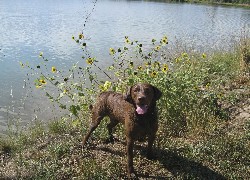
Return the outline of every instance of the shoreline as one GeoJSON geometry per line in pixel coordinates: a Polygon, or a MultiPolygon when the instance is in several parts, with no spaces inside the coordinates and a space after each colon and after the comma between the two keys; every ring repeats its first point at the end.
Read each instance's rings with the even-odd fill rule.
{"type": "Polygon", "coordinates": [[[221,2],[213,2],[207,1],[191,0],[185,0],[181,1],[175,0],[177,1],[166,1],[164,2],[183,3],[198,4],[207,5],[220,6],[235,7],[245,8],[249,9],[250,8],[250,4],[235,3],[221,2]]]}

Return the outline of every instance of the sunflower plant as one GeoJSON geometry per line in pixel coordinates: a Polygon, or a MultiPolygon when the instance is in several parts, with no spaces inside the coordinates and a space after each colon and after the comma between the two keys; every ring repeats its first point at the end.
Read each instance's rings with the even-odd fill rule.
{"type": "Polygon", "coordinates": [[[40,89],[45,89],[47,97],[54,103],[58,103],[60,108],[69,110],[72,115],[89,117],[88,105],[92,104],[97,94],[101,92],[110,90],[124,93],[128,87],[140,82],[147,82],[158,87],[162,91],[163,96],[159,102],[159,115],[160,119],[166,126],[167,132],[175,134],[185,131],[198,125],[203,127],[209,120],[209,115],[214,114],[217,110],[216,104],[212,104],[217,100],[216,90],[206,85],[209,83],[211,87],[214,84],[209,82],[209,69],[201,65],[207,60],[207,55],[204,53],[197,58],[193,55],[186,52],[168,57],[167,51],[169,43],[167,36],[164,36],[158,41],[152,38],[150,46],[145,46],[137,40],[132,40],[126,35],[124,41],[124,46],[116,49],[111,47],[109,49],[109,53],[112,59],[112,65],[104,68],[99,66],[98,60],[86,51],[87,40],[81,32],[78,36],[72,38],[82,49],[84,66],[80,66],[77,62],[66,72],[53,65],[49,66],[49,60],[45,58],[44,53],[40,53],[39,56],[43,61],[34,67],[20,62],[21,67],[28,67],[31,71],[35,71],[34,75],[40,75],[35,80],[35,86],[40,89]],[[96,69],[100,70],[102,74],[95,74],[96,69]],[[56,89],[58,93],[54,93],[56,89]]]}

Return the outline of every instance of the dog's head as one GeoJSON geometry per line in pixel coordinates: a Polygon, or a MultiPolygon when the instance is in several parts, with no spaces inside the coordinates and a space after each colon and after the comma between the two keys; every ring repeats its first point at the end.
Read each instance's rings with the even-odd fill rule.
{"type": "Polygon", "coordinates": [[[162,94],[160,90],[157,88],[147,83],[140,83],[142,84],[137,84],[133,86],[130,87],[127,92],[124,99],[129,102],[135,105],[137,114],[142,114],[140,115],[147,113],[149,109],[155,106],[157,100],[159,100],[162,94]]]}

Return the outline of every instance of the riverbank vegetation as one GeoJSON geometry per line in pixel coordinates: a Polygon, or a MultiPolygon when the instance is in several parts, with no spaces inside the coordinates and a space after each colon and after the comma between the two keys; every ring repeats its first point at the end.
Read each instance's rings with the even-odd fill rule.
{"type": "Polygon", "coordinates": [[[233,6],[249,7],[250,5],[250,1],[248,0],[187,0],[187,2],[198,3],[205,3],[217,5],[233,6]]]}
{"type": "Polygon", "coordinates": [[[20,62],[21,66],[29,69],[36,78],[34,87],[45,90],[47,97],[61,108],[69,110],[70,116],[51,122],[46,125],[38,121],[25,130],[10,127],[9,136],[0,138],[0,178],[6,179],[122,179],[126,177],[125,163],[126,165],[125,140],[122,126],[116,127],[115,136],[116,140],[114,144],[106,144],[102,142],[107,136],[106,124],[108,120],[102,122],[94,133],[88,147],[81,148],[82,137],[89,125],[90,115],[88,106],[93,103],[96,96],[99,92],[110,90],[124,93],[129,85],[139,82],[148,82],[156,86],[164,93],[158,104],[159,125],[154,151],[157,158],[153,160],[147,160],[145,156],[146,143],[142,142],[136,143],[135,156],[135,168],[140,179],[164,179],[168,178],[183,179],[247,179],[250,175],[249,167],[250,145],[250,44],[249,38],[244,38],[233,52],[215,52],[211,54],[184,51],[180,48],[179,52],[170,53],[168,47],[168,39],[165,35],[161,40],[152,39],[152,46],[146,46],[125,36],[125,46],[120,48],[110,48],[110,54],[113,60],[107,68],[101,68],[100,62],[86,50],[87,42],[83,34],[71,38],[83,49],[85,66],[75,64],[66,74],[50,63],[43,53],[39,54],[41,63],[34,66],[20,62]],[[58,91],[49,91],[54,88],[58,91]]]}
{"type": "Polygon", "coordinates": [[[156,1],[163,2],[180,2],[185,3],[183,2],[194,3],[203,3],[207,4],[222,5],[234,6],[249,7],[250,5],[250,1],[248,0],[158,0],[156,1]]]}
{"type": "Polygon", "coordinates": [[[224,3],[239,4],[248,4],[249,6],[250,2],[249,0],[199,0],[195,1],[195,0],[192,2],[201,2],[214,3],[221,4],[219,3],[224,3]]]}

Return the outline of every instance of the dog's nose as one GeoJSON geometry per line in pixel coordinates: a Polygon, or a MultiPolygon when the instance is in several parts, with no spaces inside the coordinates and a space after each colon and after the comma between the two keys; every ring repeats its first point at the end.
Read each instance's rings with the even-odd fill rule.
{"type": "Polygon", "coordinates": [[[141,96],[142,97],[138,97],[138,101],[140,101],[140,102],[145,100],[145,97],[141,96]]]}

